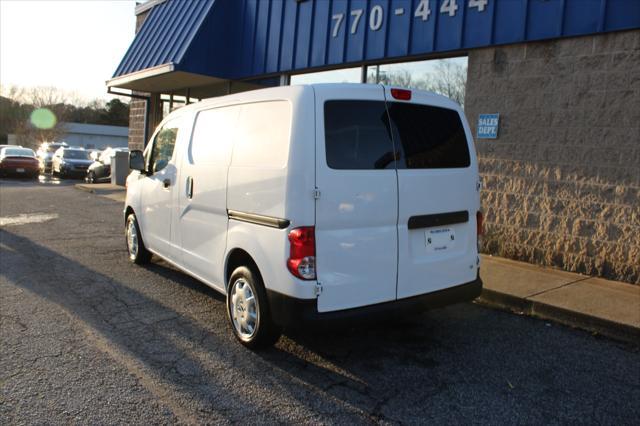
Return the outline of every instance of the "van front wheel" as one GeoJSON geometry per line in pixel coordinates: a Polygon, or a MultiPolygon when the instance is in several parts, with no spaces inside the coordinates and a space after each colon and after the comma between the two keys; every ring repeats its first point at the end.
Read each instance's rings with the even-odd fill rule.
{"type": "Polygon", "coordinates": [[[227,295],[227,311],[232,330],[237,339],[244,345],[252,349],[256,349],[273,345],[281,335],[281,328],[274,324],[271,318],[265,290],[260,276],[249,268],[243,266],[235,269],[231,276],[229,288],[227,295]]]}
{"type": "Polygon", "coordinates": [[[136,216],[132,213],[127,216],[125,232],[129,260],[134,263],[139,264],[144,264],[149,262],[151,258],[151,253],[146,248],[143,241],[137,221],[136,216]]]}

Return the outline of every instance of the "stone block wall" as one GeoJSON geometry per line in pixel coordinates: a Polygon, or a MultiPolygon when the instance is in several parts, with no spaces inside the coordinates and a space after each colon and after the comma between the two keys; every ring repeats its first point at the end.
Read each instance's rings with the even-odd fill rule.
{"type": "Polygon", "coordinates": [[[501,256],[636,284],[640,283],[640,30],[474,50],[469,52],[468,75],[465,109],[474,134],[479,113],[500,113],[499,135],[497,140],[476,140],[481,175],[483,180],[482,206],[486,219],[483,251],[501,256]]]}

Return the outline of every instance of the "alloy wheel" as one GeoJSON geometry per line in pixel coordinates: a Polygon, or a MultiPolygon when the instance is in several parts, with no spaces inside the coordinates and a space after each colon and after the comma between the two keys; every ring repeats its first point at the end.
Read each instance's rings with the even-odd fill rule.
{"type": "Polygon", "coordinates": [[[258,302],[253,290],[248,282],[243,278],[239,278],[234,283],[231,290],[230,299],[230,311],[234,327],[239,337],[243,340],[250,340],[256,332],[259,325],[260,316],[258,302]]]}
{"type": "Polygon", "coordinates": [[[127,222],[126,236],[127,238],[127,246],[129,253],[130,258],[134,261],[136,257],[138,252],[138,237],[136,225],[133,217],[130,217],[127,222]]]}

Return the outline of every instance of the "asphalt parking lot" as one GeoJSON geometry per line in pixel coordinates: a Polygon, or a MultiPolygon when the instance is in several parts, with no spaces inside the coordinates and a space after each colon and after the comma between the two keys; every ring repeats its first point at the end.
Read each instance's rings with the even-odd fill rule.
{"type": "Polygon", "coordinates": [[[472,304],[462,304],[386,324],[321,333],[287,332],[274,348],[254,353],[237,344],[228,328],[222,296],[157,259],[147,267],[134,266],[126,260],[121,204],[74,188],[70,183],[53,180],[30,182],[0,180],[0,415],[1,423],[386,423],[573,423],[634,424],[640,416],[640,354],[639,347],[604,339],[573,329],[472,304]]]}

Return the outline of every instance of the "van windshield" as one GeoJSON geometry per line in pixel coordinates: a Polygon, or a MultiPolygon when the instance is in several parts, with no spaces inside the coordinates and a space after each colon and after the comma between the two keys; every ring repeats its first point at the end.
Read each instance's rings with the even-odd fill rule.
{"type": "Polygon", "coordinates": [[[383,101],[338,100],[325,102],[325,131],[327,164],[332,169],[382,169],[386,168],[413,169],[462,168],[470,166],[470,157],[466,137],[459,114],[453,110],[433,106],[394,102],[387,103],[388,115],[383,101]]]}

